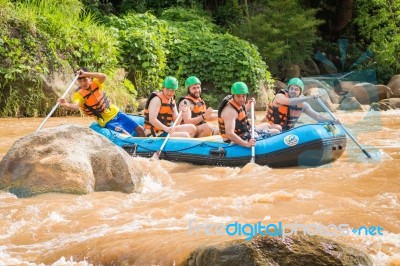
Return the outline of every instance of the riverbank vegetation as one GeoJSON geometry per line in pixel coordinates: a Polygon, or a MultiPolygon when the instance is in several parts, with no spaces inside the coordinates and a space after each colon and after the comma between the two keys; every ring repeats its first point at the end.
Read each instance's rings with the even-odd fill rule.
{"type": "MultiPolygon", "coordinates": [[[[316,51],[322,51],[337,65],[340,52],[337,42],[338,38],[346,38],[349,44],[346,63],[341,65],[339,71],[349,71],[359,68],[375,68],[381,81],[397,73],[399,54],[398,28],[400,7],[392,1],[363,0],[351,1],[321,1],[271,0],[242,1],[238,0],[216,1],[199,0],[167,1],[123,0],[118,1],[82,0],[24,0],[18,1],[0,0],[0,116],[45,116],[56,102],[57,94],[45,85],[61,72],[72,80],[74,70],[83,65],[93,71],[100,71],[108,74],[107,87],[114,103],[132,112],[137,106],[136,99],[148,96],[151,91],[159,90],[163,78],[167,75],[175,75],[182,84],[178,94],[184,94],[183,84],[186,76],[197,75],[203,83],[203,96],[208,104],[216,108],[223,95],[227,94],[231,83],[240,79],[249,84],[252,93],[256,94],[262,85],[267,87],[276,79],[284,80],[288,76],[284,70],[295,64],[303,66],[307,60],[312,60],[316,51]],[[355,66],[354,62],[366,50],[370,58],[355,66]],[[350,2],[352,12],[348,12],[350,2]]],[[[66,113],[59,110],[58,115],[66,113]]]]}

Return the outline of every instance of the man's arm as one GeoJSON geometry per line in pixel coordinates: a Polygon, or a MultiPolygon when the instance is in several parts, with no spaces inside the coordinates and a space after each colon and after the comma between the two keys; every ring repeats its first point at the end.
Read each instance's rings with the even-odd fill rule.
{"type": "Polygon", "coordinates": [[[66,108],[73,111],[77,111],[79,108],[79,104],[69,103],[67,102],[65,98],[59,98],[58,101],[62,107],[66,108]]]}
{"type": "Polygon", "coordinates": [[[312,96],[305,96],[294,98],[288,98],[284,95],[280,93],[276,95],[275,100],[278,104],[285,105],[296,105],[308,101],[306,100],[315,99],[315,96],[311,95],[312,96]]]}
{"type": "Polygon", "coordinates": [[[78,71],[79,76],[82,77],[96,78],[98,79],[100,83],[104,83],[104,82],[106,79],[106,75],[104,73],[96,72],[84,72],[83,70],[79,70],[81,71],[78,71]]]}
{"type": "Polygon", "coordinates": [[[237,112],[232,107],[228,105],[224,109],[221,114],[221,117],[224,121],[226,134],[229,139],[230,140],[236,144],[246,147],[251,147],[256,144],[254,139],[249,142],[246,141],[242,139],[236,134],[234,133],[235,125],[235,121],[238,116],[237,112]]]}
{"type": "Polygon", "coordinates": [[[71,103],[67,102],[65,98],[59,98],[58,101],[60,104],[60,106],[64,107],[70,110],[75,111],[79,110],[79,106],[84,103],[84,100],[76,91],[72,98],[72,102],[71,103]]]}
{"type": "Polygon", "coordinates": [[[332,121],[333,120],[324,116],[319,113],[318,113],[314,110],[312,108],[308,103],[304,103],[303,106],[303,112],[313,119],[319,122],[320,122],[332,121]]]}

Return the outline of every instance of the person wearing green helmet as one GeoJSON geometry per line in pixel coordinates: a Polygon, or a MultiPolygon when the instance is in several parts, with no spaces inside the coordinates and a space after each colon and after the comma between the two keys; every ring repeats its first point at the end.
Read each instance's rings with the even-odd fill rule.
{"type": "Polygon", "coordinates": [[[157,136],[166,137],[169,133],[171,137],[194,137],[196,130],[195,126],[191,124],[180,125],[181,119],[180,117],[177,122],[178,113],[174,97],[175,93],[179,86],[176,77],[169,76],[164,79],[161,92],[155,92],[151,93],[146,102],[144,113],[145,118],[144,125],[146,137],[159,137],[157,136]],[[174,122],[175,126],[172,126],[174,122]]]}
{"type": "Polygon", "coordinates": [[[203,99],[201,99],[201,81],[195,76],[191,76],[186,79],[185,84],[188,93],[189,94],[179,99],[179,110],[187,107],[191,112],[184,112],[183,115],[183,120],[182,118],[184,124],[192,124],[196,126],[196,132],[195,137],[205,137],[213,135],[219,135],[219,130],[213,125],[206,122],[212,121],[217,119],[217,115],[213,115],[213,110],[211,107],[207,108],[205,103],[203,99]]]}
{"type": "Polygon", "coordinates": [[[249,92],[247,85],[243,82],[234,82],[231,88],[231,95],[226,96],[221,103],[218,110],[218,120],[220,133],[224,141],[228,143],[232,142],[239,145],[249,148],[256,145],[256,139],[266,138],[281,132],[277,129],[273,128],[267,123],[263,123],[257,126],[255,130],[256,134],[255,138],[251,138],[251,127],[247,117],[247,111],[252,101],[255,102],[255,98],[251,98],[246,105],[247,95],[249,92]]]}
{"type": "Polygon", "coordinates": [[[286,131],[294,127],[301,114],[304,113],[319,122],[332,121],[332,120],[321,115],[312,109],[310,105],[306,101],[313,99],[316,100],[319,96],[317,95],[301,96],[304,89],[304,85],[303,81],[299,78],[293,78],[288,81],[286,89],[278,92],[272,102],[269,103],[268,110],[266,116],[263,121],[265,121],[273,125],[280,125],[283,131],[286,131]]]}

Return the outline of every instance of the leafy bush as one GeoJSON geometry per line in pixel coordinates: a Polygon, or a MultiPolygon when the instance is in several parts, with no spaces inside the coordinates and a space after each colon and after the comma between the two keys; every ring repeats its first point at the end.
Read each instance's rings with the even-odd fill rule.
{"type": "MultiPolygon", "coordinates": [[[[181,8],[167,10],[162,17],[178,19],[180,21],[169,21],[158,19],[149,13],[143,14],[129,14],[122,18],[112,17],[107,22],[109,26],[114,28],[119,37],[121,54],[121,64],[129,73],[128,77],[131,77],[141,97],[147,97],[150,92],[160,89],[162,80],[169,74],[179,78],[180,84],[184,84],[184,80],[191,75],[196,75],[206,85],[203,96],[210,99],[209,105],[216,107],[222,99],[220,95],[228,93],[232,83],[239,80],[246,82],[252,88],[253,92],[257,92],[259,83],[269,80],[269,73],[255,46],[229,34],[220,34],[215,26],[210,23],[211,19],[206,17],[199,24],[199,18],[196,12],[183,14],[181,8]]],[[[186,89],[180,91],[185,94],[186,89]]]]}
{"type": "Polygon", "coordinates": [[[272,0],[268,1],[256,1],[250,8],[250,16],[239,23],[231,24],[233,34],[253,43],[258,47],[263,58],[272,71],[276,75],[282,67],[292,64],[298,64],[311,57],[313,53],[313,46],[318,39],[316,35],[317,27],[322,22],[315,19],[316,9],[311,9],[303,10],[298,1],[286,0],[272,0]]]}
{"type": "Polygon", "coordinates": [[[139,93],[139,97],[147,97],[150,92],[157,90],[165,73],[166,57],[167,52],[164,46],[167,29],[167,24],[163,21],[159,20],[153,15],[147,13],[145,14],[129,14],[121,18],[112,15],[107,21],[107,24],[113,29],[119,40],[120,58],[119,58],[121,65],[125,68],[128,73],[128,77],[132,80],[139,93]]]}
{"type": "Polygon", "coordinates": [[[46,76],[60,69],[75,69],[79,66],[84,66],[93,70],[111,71],[117,64],[117,57],[116,40],[107,28],[97,25],[93,17],[89,14],[82,13],[82,4],[77,0],[62,1],[42,0],[32,0],[14,3],[6,0],[2,0],[0,12],[0,92],[0,105],[6,107],[1,109],[1,116],[39,116],[47,114],[55,102],[56,95],[46,95],[42,90],[42,76],[46,76]]]}
{"type": "Polygon", "coordinates": [[[363,49],[369,48],[374,54],[374,61],[366,61],[361,67],[367,68],[379,66],[377,69],[378,76],[380,77],[380,82],[387,81],[394,75],[399,74],[400,68],[398,63],[400,59],[400,5],[399,1],[377,0],[360,0],[355,2],[355,16],[354,23],[358,30],[360,37],[365,40],[365,45],[363,49]]]}
{"type": "Polygon", "coordinates": [[[185,78],[191,75],[195,75],[201,80],[203,84],[208,84],[208,88],[204,86],[203,95],[206,98],[209,94],[209,104],[214,107],[217,107],[223,96],[229,93],[232,83],[236,81],[242,81],[248,84],[252,92],[257,93],[259,82],[268,80],[269,74],[263,61],[257,51],[256,47],[245,41],[228,34],[216,34],[204,32],[199,32],[194,34],[190,31],[181,30],[177,31],[173,41],[169,47],[170,51],[168,59],[167,69],[167,73],[174,73],[183,82],[185,78]]]}

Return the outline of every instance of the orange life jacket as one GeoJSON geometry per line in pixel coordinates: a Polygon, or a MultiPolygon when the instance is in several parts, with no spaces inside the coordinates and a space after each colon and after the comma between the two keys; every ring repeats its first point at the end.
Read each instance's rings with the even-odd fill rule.
{"type": "Polygon", "coordinates": [[[235,126],[234,133],[238,135],[240,137],[244,134],[250,132],[250,125],[247,119],[246,111],[244,106],[240,106],[234,101],[232,96],[230,95],[226,97],[225,97],[221,103],[218,109],[218,118],[219,130],[221,135],[223,139],[227,139],[224,120],[222,119],[221,114],[223,110],[228,103],[237,111],[238,115],[235,122],[235,126]]]}
{"type": "Polygon", "coordinates": [[[85,102],[81,108],[83,112],[87,115],[91,116],[95,116],[99,119],[103,119],[102,114],[104,111],[110,107],[110,104],[105,92],[98,88],[97,84],[95,82],[91,82],[88,89],[80,88],[82,87],[77,88],[76,92],[77,92],[82,96],[85,101],[85,102]]]}
{"type": "Polygon", "coordinates": [[[163,130],[152,125],[149,120],[149,112],[148,108],[151,100],[156,96],[160,98],[161,100],[161,106],[157,116],[157,119],[163,124],[168,127],[172,124],[173,113],[173,109],[175,106],[175,100],[173,99],[169,99],[161,92],[152,92],[147,100],[145,107],[144,114],[145,119],[144,124],[144,128],[150,130],[153,136],[157,136],[160,132],[163,132],[163,130]]]}
{"type": "MultiPolygon", "coordinates": [[[[206,106],[205,102],[201,98],[197,98],[197,99],[189,95],[188,96],[182,97],[179,99],[178,106],[182,100],[187,100],[191,101],[194,105],[194,107],[192,111],[191,112],[191,118],[194,118],[200,116],[204,114],[206,110],[206,106]]],[[[204,120],[195,125],[200,125],[207,122],[204,120]]],[[[182,122],[183,124],[183,121],[182,122]]]]}
{"type": "MultiPolygon", "coordinates": [[[[282,126],[282,131],[286,131],[294,127],[302,112],[303,107],[303,103],[296,105],[284,105],[274,106],[273,101],[269,103],[268,110],[266,117],[267,121],[271,124],[278,124],[282,126]]],[[[289,98],[287,90],[282,90],[277,93],[282,93],[288,98],[289,98]]]]}

